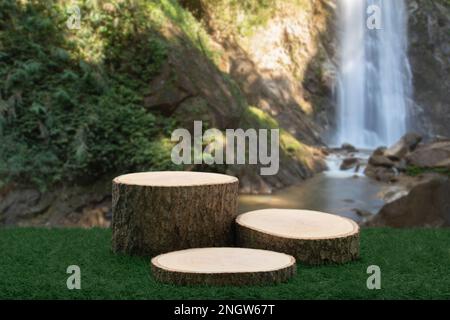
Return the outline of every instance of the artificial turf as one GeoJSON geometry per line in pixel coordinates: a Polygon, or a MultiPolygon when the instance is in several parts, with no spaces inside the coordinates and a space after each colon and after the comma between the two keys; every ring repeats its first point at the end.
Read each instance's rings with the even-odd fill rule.
{"type": "Polygon", "coordinates": [[[310,267],[299,265],[297,275],[290,281],[281,285],[241,287],[179,287],[157,283],[152,277],[148,259],[115,255],[110,250],[111,230],[99,229],[48,229],[26,228],[2,228],[0,232],[0,299],[450,299],[450,229],[420,229],[408,230],[382,229],[363,229],[361,236],[361,259],[345,265],[330,265],[318,267],[310,267]],[[81,290],[68,290],[66,284],[67,276],[66,270],[69,265],[78,265],[81,269],[81,290]],[[378,265],[381,269],[381,290],[368,290],[366,284],[368,276],[366,268],[371,265],[378,265]]]}

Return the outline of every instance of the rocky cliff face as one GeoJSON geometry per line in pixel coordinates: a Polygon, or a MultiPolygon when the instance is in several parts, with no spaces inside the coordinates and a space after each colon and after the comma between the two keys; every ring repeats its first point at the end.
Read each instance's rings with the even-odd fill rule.
{"type": "Polygon", "coordinates": [[[409,14],[410,61],[413,75],[414,89],[414,107],[411,114],[411,125],[417,130],[426,135],[439,135],[450,136],[450,75],[450,3],[445,0],[436,1],[420,0],[408,0],[409,14]]]}
{"type": "MultiPolygon", "coordinates": [[[[216,1],[188,0],[179,2],[204,25],[208,35],[208,40],[204,48],[213,52],[212,63],[200,51],[196,51],[187,44],[175,47],[170,55],[164,70],[150,85],[151,89],[145,101],[147,108],[160,111],[170,116],[175,116],[189,128],[194,120],[202,120],[210,126],[221,129],[232,128],[279,128],[281,132],[281,148],[280,171],[276,176],[263,177],[257,174],[258,166],[227,166],[218,169],[238,176],[241,180],[241,191],[247,193],[269,193],[276,189],[298,182],[324,169],[323,154],[315,147],[323,145],[322,135],[329,127],[333,112],[332,86],[335,72],[333,36],[334,6],[332,1],[317,0],[313,1],[299,0],[271,2],[269,6],[261,6],[258,1],[248,2],[254,5],[250,9],[243,5],[220,0],[216,1]]],[[[165,28],[166,38],[184,38],[175,28],[165,28]]]]}
{"type": "MultiPolygon", "coordinates": [[[[327,17],[324,7],[311,6],[304,10],[293,10],[289,1],[275,10],[276,14],[265,23],[255,28],[251,34],[243,35],[237,30],[239,23],[235,20],[229,29],[223,30],[223,21],[214,16],[214,9],[203,3],[201,14],[193,9],[191,1],[185,5],[194,12],[203,23],[208,24],[208,40],[196,49],[176,25],[166,25],[162,32],[165,39],[178,39],[170,44],[172,48],[160,74],[151,81],[144,103],[146,108],[176,118],[184,128],[192,129],[194,120],[203,120],[205,127],[223,130],[240,128],[269,129],[280,128],[280,170],[275,176],[260,176],[258,165],[249,166],[225,165],[215,166],[214,170],[239,176],[241,193],[270,193],[275,189],[290,185],[309,177],[325,168],[321,151],[316,147],[322,145],[320,135],[321,127],[316,124],[315,119],[319,113],[316,109],[315,98],[331,96],[322,69],[328,56],[323,48],[315,42],[327,25],[327,17]],[[289,13],[289,17],[282,16],[289,13]]],[[[328,104],[331,99],[324,98],[328,104]]]]}
{"type": "MultiPolygon", "coordinates": [[[[250,104],[256,106],[278,120],[281,126],[307,144],[322,144],[322,132],[328,128],[330,116],[333,112],[332,88],[335,76],[334,49],[334,11],[335,5],[333,1],[314,0],[316,1],[294,1],[274,2],[270,18],[263,24],[256,26],[247,34],[242,34],[238,29],[241,22],[237,21],[226,26],[214,12],[214,8],[204,7],[208,12],[207,21],[212,37],[224,52],[220,62],[221,69],[237,81],[250,104]]],[[[246,20],[244,12],[241,20],[246,20]]]]}
{"type": "MultiPolygon", "coordinates": [[[[234,80],[239,87],[247,103],[282,130],[282,149],[291,150],[282,155],[279,174],[272,177],[262,177],[256,174],[252,168],[231,168],[241,179],[241,191],[250,193],[270,192],[274,189],[293,184],[325,168],[321,152],[313,147],[323,145],[323,133],[329,131],[333,119],[334,103],[332,91],[335,76],[334,49],[334,2],[321,0],[309,1],[304,0],[294,1],[273,2],[267,8],[254,7],[246,11],[245,6],[219,0],[214,2],[200,1],[184,1],[185,6],[195,14],[206,26],[214,49],[222,54],[216,62],[220,70],[234,80]],[[265,17],[262,21],[254,22],[255,17],[265,17]]],[[[241,126],[247,125],[241,121],[241,126]]]]}

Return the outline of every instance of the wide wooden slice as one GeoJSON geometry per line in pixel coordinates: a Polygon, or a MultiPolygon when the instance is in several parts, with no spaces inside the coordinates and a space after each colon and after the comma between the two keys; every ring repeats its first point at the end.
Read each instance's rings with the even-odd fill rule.
{"type": "Polygon", "coordinates": [[[216,246],[228,246],[234,243],[233,227],[237,212],[238,179],[234,177],[220,174],[197,172],[150,172],[129,174],[117,177],[113,180],[112,193],[112,209],[113,213],[112,228],[112,251],[128,254],[148,256],[154,256],[161,253],[188,248],[216,246]]]}
{"type": "Polygon", "coordinates": [[[293,256],[300,262],[314,265],[326,263],[343,263],[359,258],[359,226],[352,220],[334,215],[314,211],[302,210],[274,209],[267,209],[249,212],[238,216],[236,220],[238,245],[251,248],[257,248],[284,252],[293,256]]]}
{"type": "Polygon", "coordinates": [[[278,283],[286,281],[296,273],[296,265],[295,258],[286,254],[271,251],[243,248],[232,248],[223,247],[219,248],[198,248],[172,252],[154,257],[151,261],[152,271],[155,278],[160,282],[181,285],[231,285],[236,286],[278,283]]]}

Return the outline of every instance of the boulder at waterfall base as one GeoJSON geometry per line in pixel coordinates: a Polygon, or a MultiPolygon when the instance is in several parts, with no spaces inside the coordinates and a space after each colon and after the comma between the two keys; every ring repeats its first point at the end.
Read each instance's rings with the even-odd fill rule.
{"type": "Polygon", "coordinates": [[[378,214],[374,216],[367,222],[367,226],[409,227],[450,227],[450,179],[442,176],[416,186],[407,195],[385,205],[378,214]]]}
{"type": "Polygon", "coordinates": [[[345,144],[342,144],[341,149],[350,153],[352,152],[356,152],[358,151],[356,147],[355,147],[351,144],[347,143],[343,143],[345,144]]]}
{"type": "Polygon", "coordinates": [[[356,168],[360,165],[360,163],[359,159],[352,157],[350,158],[348,158],[344,159],[340,167],[340,170],[346,171],[351,169],[356,168]]]}
{"type": "Polygon", "coordinates": [[[386,150],[384,151],[384,155],[390,159],[394,160],[398,160],[404,157],[410,152],[415,150],[418,145],[422,140],[421,136],[415,133],[408,133],[402,137],[398,142],[386,150]]]}
{"type": "Polygon", "coordinates": [[[369,164],[373,166],[391,168],[395,166],[395,163],[387,157],[383,155],[372,155],[369,160],[369,164]]]}
{"type": "Polygon", "coordinates": [[[382,167],[384,166],[377,167],[372,165],[368,165],[365,170],[364,173],[365,175],[378,181],[385,182],[394,182],[396,179],[397,173],[394,168],[382,167]]]}
{"type": "Polygon", "coordinates": [[[389,148],[381,147],[377,148],[372,154],[368,161],[368,165],[365,170],[366,175],[379,181],[386,182],[394,182],[399,173],[407,171],[408,167],[407,158],[408,155],[415,151],[422,139],[420,135],[413,133],[406,133],[399,141],[389,148]]]}
{"type": "Polygon", "coordinates": [[[418,148],[407,156],[407,160],[408,164],[416,167],[427,168],[450,168],[450,141],[444,141],[442,142],[436,142],[423,145],[418,148]]]}

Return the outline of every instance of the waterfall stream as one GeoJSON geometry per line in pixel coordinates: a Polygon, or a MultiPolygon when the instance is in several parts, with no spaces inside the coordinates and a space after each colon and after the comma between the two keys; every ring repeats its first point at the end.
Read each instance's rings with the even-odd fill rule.
{"type": "Polygon", "coordinates": [[[408,43],[407,22],[408,14],[404,0],[338,0],[338,14],[340,18],[340,63],[337,84],[337,102],[338,106],[336,143],[341,144],[346,142],[362,148],[374,148],[381,145],[390,145],[396,142],[407,130],[407,118],[412,88],[411,73],[407,53],[408,43]],[[367,21],[371,16],[370,8],[379,8],[380,29],[370,29],[367,25],[367,21]]]}

